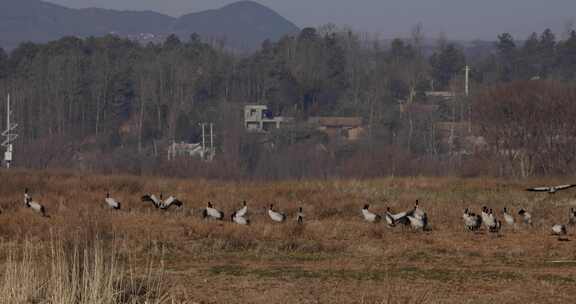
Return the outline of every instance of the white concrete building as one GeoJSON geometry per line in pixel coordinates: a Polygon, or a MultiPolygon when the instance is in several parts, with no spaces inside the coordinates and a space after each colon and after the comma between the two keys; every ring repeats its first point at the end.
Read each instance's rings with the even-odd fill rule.
{"type": "Polygon", "coordinates": [[[275,129],[281,128],[282,125],[293,121],[293,118],[289,117],[274,117],[266,105],[246,105],[244,108],[244,118],[245,126],[246,130],[256,132],[266,132],[275,129]]]}

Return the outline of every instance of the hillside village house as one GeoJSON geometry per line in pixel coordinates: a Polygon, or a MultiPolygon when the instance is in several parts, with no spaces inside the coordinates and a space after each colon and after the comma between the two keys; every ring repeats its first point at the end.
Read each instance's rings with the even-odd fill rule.
{"type": "Polygon", "coordinates": [[[308,121],[309,124],[316,126],[318,130],[327,134],[329,138],[333,140],[356,141],[360,139],[365,132],[365,128],[363,124],[363,119],[360,117],[311,117],[308,121]]]}
{"type": "MultiPolygon", "coordinates": [[[[358,140],[365,133],[365,129],[362,117],[312,117],[305,123],[328,135],[329,138],[333,140],[354,141],[358,140]]],[[[286,125],[294,122],[294,118],[290,117],[277,116],[273,116],[266,105],[246,105],[244,108],[244,123],[246,131],[257,132],[266,132],[274,129],[278,129],[286,126],[286,125]]]]}
{"type": "Polygon", "coordinates": [[[283,124],[289,123],[293,121],[293,117],[280,117],[282,116],[275,117],[268,109],[267,105],[246,105],[244,108],[244,121],[246,130],[253,132],[265,132],[269,131],[273,129],[277,129],[281,128],[283,124]]]}

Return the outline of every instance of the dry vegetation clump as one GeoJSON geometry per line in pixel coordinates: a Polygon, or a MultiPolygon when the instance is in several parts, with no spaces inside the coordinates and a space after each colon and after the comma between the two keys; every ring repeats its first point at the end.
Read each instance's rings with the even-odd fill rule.
{"type": "Polygon", "coordinates": [[[3,243],[2,250],[5,254],[0,275],[0,303],[78,304],[149,303],[168,303],[168,297],[162,290],[160,269],[153,270],[154,265],[148,265],[148,271],[143,275],[135,276],[136,264],[131,264],[128,258],[121,256],[114,245],[99,238],[71,241],[58,238],[44,243],[40,243],[33,239],[3,243]]]}
{"type": "MultiPolygon", "coordinates": [[[[545,303],[572,300],[576,292],[571,286],[576,283],[576,256],[573,242],[560,242],[548,232],[552,224],[567,219],[567,208],[576,204],[570,191],[553,195],[528,193],[522,190],[529,185],[559,183],[555,179],[519,181],[487,179],[431,178],[389,178],[363,181],[357,180],[260,182],[228,182],[201,180],[167,179],[154,177],[81,175],[64,172],[0,171],[0,177],[7,183],[0,183],[0,237],[8,254],[0,257],[0,267],[6,267],[10,282],[21,275],[30,286],[13,286],[15,297],[48,301],[58,289],[55,285],[73,285],[78,300],[86,286],[98,285],[103,295],[108,291],[114,294],[114,302],[129,303],[146,297],[162,300],[166,294],[177,303],[239,303],[283,303],[287,301],[305,303],[485,303],[512,295],[510,303],[521,301],[545,303]],[[504,227],[499,235],[465,232],[461,214],[466,207],[477,213],[484,204],[500,212],[504,205],[516,213],[519,208],[528,208],[534,215],[534,226],[504,227]],[[389,229],[384,223],[372,224],[364,222],[360,215],[360,207],[368,202],[374,212],[383,213],[388,206],[397,212],[411,208],[417,198],[429,216],[432,230],[424,233],[401,228],[389,229]],[[143,193],[161,193],[178,196],[185,204],[182,210],[161,211],[139,200],[143,193]],[[23,207],[22,190],[29,186],[34,198],[46,205],[49,218],[43,218],[23,207]],[[248,202],[251,226],[239,226],[230,222],[230,214],[241,206],[243,199],[248,202]],[[202,220],[201,211],[209,200],[225,213],[225,221],[202,220]],[[285,224],[272,223],[265,209],[272,203],[289,217],[285,224]],[[103,200],[107,190],[123,204],[120,211],[106,209],[103,200]],[[298,225],[294,217],[300,205],[304,208],[305,225],[298,225]],[[162,272],[162,294],[155,283],[154,271],[162,272]],[[156,264],[149,269],[147,262],[151,259],[163,261],[163,266],[156,264]],[[69,274],[67,279],[46,279],[65,273],[69,274]],[[98,271],[102,274],[99,279],[89,279],[98,271]],[[152,287],[138,288],[149,283],[152,287]],[[526,283],[533,287],[526,291],[526,283]]],[[[568,237],[574,239],[576,232],[572,228],[568,237]]]]}

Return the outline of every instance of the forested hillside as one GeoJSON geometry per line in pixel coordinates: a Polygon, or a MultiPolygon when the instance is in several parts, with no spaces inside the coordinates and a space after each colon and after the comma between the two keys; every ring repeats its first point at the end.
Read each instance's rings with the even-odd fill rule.
{"type": "MultiPolygon", "coordinates": [[[[162,44],[141,45],[115,36],[81,39],[69,37],[45,44],[24,43],[9,54],[0,50],[0,95],[12,94],[20,136],[16,144],[16,165],[36,168],[69,167],[95,171],[153,173],[230,178],[251,176],[268,178],[346,176],[376,176],[388,174],[516,174],[515,169],[484,165],[501,159],[503,154],[490,154],[491,150],[473,155],[457,155],[453,142],[446,145],[439,123],[470,123],[470,135],[481,136],[489,131],[482,115],[474,115],[481,109],[487,113],[492,110],[476,106],[474,102],[483,100],[495,84],[506,92],[518,90],[517,86],[506,86],[508,82],[540,78],[544,87],[551,83],[562,92],[570,92],[576,69],[576,32],[561,40],[548,30],[530,37],[523,43],[518,43],[508,34],[499,35],[495,50],[467,59],[461,46],[444,40],[439,40],[432,55],[427,57],[423,51],[421,28],[416,27],[410,39],[396,39],[388,46],[349,30],[328,26],[317,29],[306,28],[296,35],[286,36],[277,42],[264,42],[260,50],[249,56],[236,56],[218,46],[206,44],[196,34],[183,41],[172,35],[162,44]],[[199,122],[214,122],[216,131],[217,157],[213,163],[184,160],[166,161],[166,144],[172,141],[199,142],[199,122]],[[304,123],[311,116],[362,116],[367,132],[361,141],[347,144],[333,143],[304,123]],[[273,113],[297,118],[295,125],[263,136],[244,132],[242,126],[242,106],[247,103],[267,104],[273,113]],[[471,97],[463,96],[464,65],[472,64],[471,97]],[[454,91],[457,97],[447,100],[427,95],[428,91],[454,91]]],[[[560,165],[543,168],[535,163],[529,174],[560,173],[574,165],[570,158],[560,165]]],[[[491,140],[501,144],[501,135],[487,136],[488,146],[492,147],[491,140]]],[[[570,142],[574,134],[567,130],[562,139],[570,142]]],[[[5,113],[5,104],[1,102],[0,113],[5,113]]],[[[527,134],[526,141],[536,137],[527,134]]],[[[5,124],[3,114],[0,123],[5,124]]]]}
{"type": "Polygon", "coordinates": [[[147,43],[160,41],[172,33],[185,37],[197,32],[205,39],[219,40],[228,47],[239,51],[254,50],[266,39],[277,40],[283,35],[297,32],[298,28],[292,23],[270,9],[252,1],[240,1],[217,9],[189,14],[177,18],[150,11],[120,11],[94,8],[84,9],[73,9],[40,0],[0,0],[0,47],[11,48],[16,47],[19,43],[28,41],[43,42],[54,40],[64,36],[75,36],[79,37],[100,36],[113,33],[122,37],[127,37],[147,43]]]}

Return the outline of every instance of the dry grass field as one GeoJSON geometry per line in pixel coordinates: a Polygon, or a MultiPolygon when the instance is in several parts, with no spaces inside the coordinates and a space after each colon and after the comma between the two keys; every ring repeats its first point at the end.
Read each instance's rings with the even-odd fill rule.
{"type": "Polygon", "coordinates": [[[552,223],[567,222],[568,206],[576,206],[575,189],[553,195],[522,192],[526,186],[544,183],[558,183],[559,179],[521,181],[445,178],[391,178],[367,181],[345,180],[277,182],[227,182],[127,176],[90,176],[62,172],[2,171],[0,175],[0,303],[382,303],[572,303],[576,297],[576,232],[572,227],[567,243],[549,235],[552,223]],[[504,206],[516,211],[523,206],[534,214],[534,227],[504,227],[499,235],[465,232],[462,222],[462,211],[467,207],[478,213],[484,204],[501,211],[504,206]],[[360,211],[362,204],[369,202],[373,210],[382,213],[389,205],[395,212],[410,209],[417,198],[430,217],[431,232],[417,232],[386,228],[386,224],[371,224],[363,221],[360,211]],[[201,210],[209,200],[228,215],[240,206],[243,199],[249,202],[251,226],[239,226],[226,221],[206,221],[201,218],[201,210]],[[160,211],[140,201],[141,194],[161,192],[176,196],[185,203],[183,210],[160,211]],[[34,199],[44,204],[49,217],[43,218],[24,207],[22,190],[29,187],[34,199]],[[265,208],[272,202],[290,216],[285,224],[274,224],[266,217],[265,208]],[[122,211],[107,210],[103,201],[107,190],[122,203],[122,211]],[[297,225],[293,216],[301,205],[306,215],[304,226],[297,225]]]}

